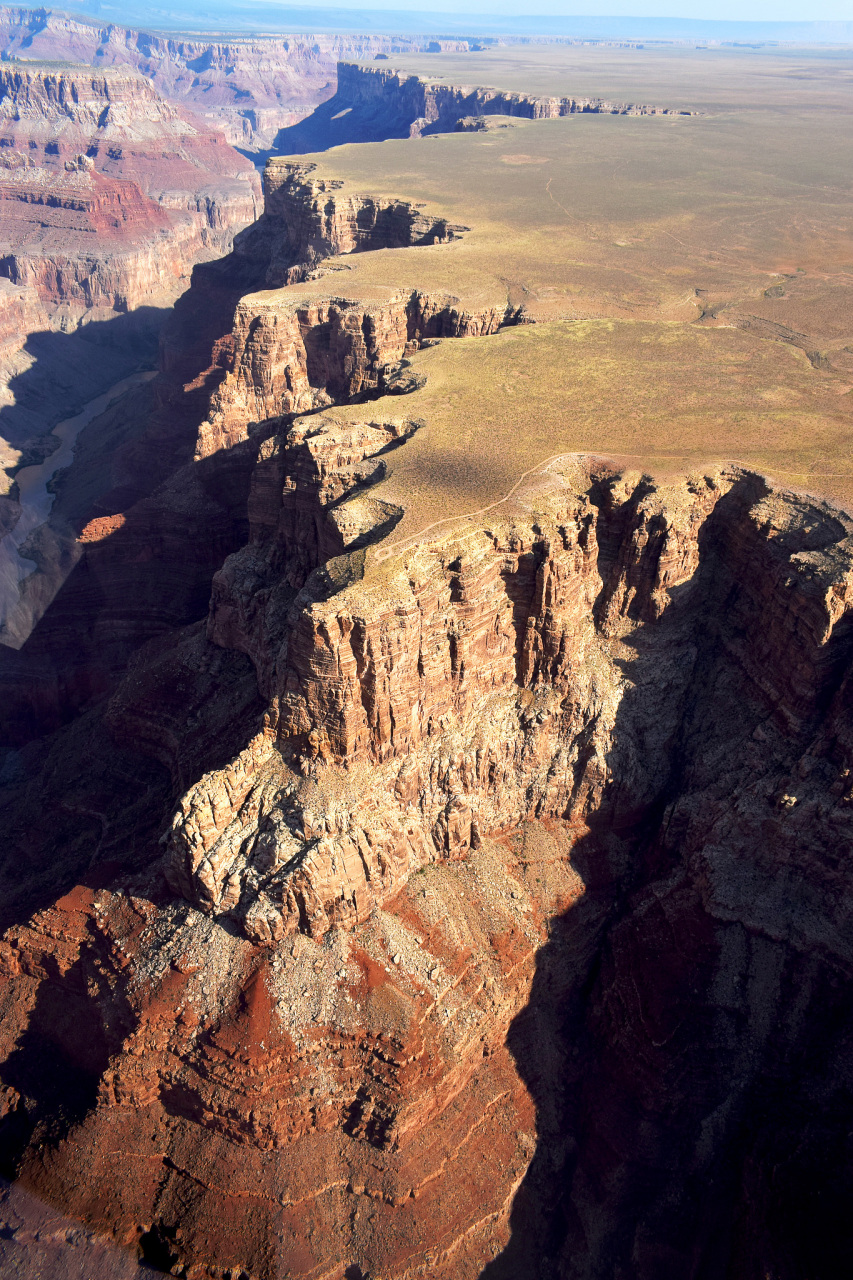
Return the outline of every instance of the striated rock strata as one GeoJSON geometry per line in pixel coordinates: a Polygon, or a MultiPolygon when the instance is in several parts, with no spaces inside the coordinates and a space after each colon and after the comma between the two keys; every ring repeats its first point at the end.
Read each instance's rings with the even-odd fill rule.
{"type": "MultiPolygon", "coordinates": [[[[237,339],[232,336],[238,305],[246,294],[273,289],[317,277],[325,258],[357,252],[447,242],[467,230],[440,217],[426,214],[406,201],[380,200],[344,190],[341,182],[315,176],[315,165],[274,159],[267,163],[264,175],[265,210],[259,220],[236,240],[233,252],[226,259],[201,266],[194,272],[192,289],[180,299],[163,339],[164,370],[175,380],[199,389],[207,396],[228,367],[234,367],[237,339]]],[[[244,317],[259,302],[255,298],[243,308],[244,317]]],[[[286,309],[287,301],[280,297],[273,305],[286,309]]],[[[318,303],[324,295],[318,290],[318,303]]]]}
{"type": "Polygon", "coordinates": [[[231,145],[256,149],[271,148],[280,129],[291,126],[335,92],[337,63],[340,58],[367,58],[426,49],[430,52],[468,50],[468,41],[431,41],[424,38],[355,33],[213,38],[199,34],[183,36],[143,31],[43,9],[34,10],[0,5],[0,48],[7,58],[58,60],[135,70],[150,80],[162,96],[184,104],[224,134],[231,145]]]}
{"type": "Polygon", "coordinates": [[[459,233],[407,207],[347,199],[297,166],[271,168],[268,213],[221,264],[202,267],[175,317],[143,427],[124,442],[111,503],[65,489],[83,523],[82,557],[28,651],[3,662],[4,691],[28,690],[29,734],[67,724],[6,758],[0,785],[3,824],[0,1061],[0,1173],[162,1270],[189,1277],[493,1280],[757,1276],[835,1280],[849,1258],[851,885],[853,520],[731,467],[665,482],[568,457],[491,514],[440,536],[389,540],[402,511],[380,488],[389,460],[424,424],[367,403],[377,390],[407,389],[406,351],[432,336],[486,332],[518,315],[466,315],[453,300],[393,295],[368,304],[274,289],[320,270],[323,254],[459,233]],[[344,420],[330,401],[366,401],[344,420]]]}
{"type": "MultiPolygon", "coordinates": [[[[584,823],[603,801],[625,687],[620,673],[627,654],[621,632],[686,609],[690,592],[719,590],[698,573],[700,543],[726,538],[715,554],[732,566],[742,539],[752,548],[761,520],[775,515],[747,477],[708,477],[670,495],[598,491],[573,500],[555,499],[530,528],[497,525],[448,548],[418,548],[405,563],[362,581],[358,546],[394,527],[394,509],[362,493],[383,467],[381,453],[418,425],[370,423],[342,430],[315,417],[293,427],[281,446],[264,449],[250,500],[253,542],[228,560],[215,579],[208,634],[216,642],[249,654],[270,707],[266,731],[220,777],[206,777],[183,799],[171,839],[171,881],[200,906],[244,917],[253,937],[281,936],[309,922],[312,932],[363,919],[413,868],[476,846],[481,835],[519,825],[527,817],[557,817],[584,823]],[[308,813],[292,800],[293,778],[315,767],[341,777],[308,813]],[[356,764],[371,765],[371,795],[348,785],[346,774],[356,764]],[[751,497],[735,530],[727,528],[742,492],[751,497]]],[[[813,715],[819,690],[846,654],[850,584],[846,524],[827,514],[824,532],[841,546],[843,577],[826,583],[829,566],[806,554],[799,566],[797,605],[780,608],[791,669],[777,674],[769,694],[796,720],[813,715]]],[[[677,736],[694,666],[702,654],[695,637],[683,636],[666,710],[658,709],[655,731],[665,741],[677,736]]],[[[626,819],[634,820],[660,790],[659,764],[635,754],[626,819]]],[[[767,643],[736,648],[756,684],[766,680],[767,643]]],[[[789,576],[790,553],[774,567],[770,542],[761,579],[789,576]]],[[[744,628],[751,614],[768,622],[768,608],[746,597],[737,616],[744,628]]],[[[817,519],[793,510],[793,521],[817,519]]]]}
{"type": "Polygon", "coordinates": [[[258,182],[252,166],[201,123],[164,101],[147,81],[135,73],[8,64],[0,70],[0,133],[3,145],[0,186],[3,215],[0,273],[12,282],[34,288],[51,311],[63,304],[68,319],[82,309],[129,310],[145,302],[172,302],[184,286],[192,262],[226,252],[236,231],[255,218],[258,182]]]}
{"type": "Polygon", "coordinates": [[[501,306],[468,312],[454,297],[395,293],[363,303],[317,291],[310,300],[293,304],[284,290],[241,299],[249,291],[317,275],[328,255],[446,241],[465,231],[404,202],[361,198],[313,175],[311,166],[274,162],[267,170],[268,209],[225,259],[195,268],[192,287],[178,304],[163,339],[163,373],[153,384],[97,423],[102,443],[80,441],[76,474],[63,477],[52,518],[70,523],[82,538],[82,558],[21,657],[0,652],[0,680],[7,700],[9,730],[19,743],[61,722],[85,701],[110,689],[134,648],[167,628],[197,620],[206,609],[212,572],[246,539],[246,493],[257,452],[279,419],[341,401],[367,398],[414,385],[402,362],[423,342],[442,336],[486,334],[521,318],[517,309],[501,306]],[[97,494],[89,476],[103,477],[97,494]]]}
{"type": "Polygon", "coordinates": [[[334,101],[339,110],[346,107],[369,118],[381,113],[384,118],[395,123],[397,132],[415,137],[426,133],[453,131],[462,118],[495,115],[547,119],[580,113],[623,115],[689,115],[698,113],[658,105],[575,96],[554,97],[504,91],[482,87],[460,86],[430,82],[421,77],[396,71],[390,68],[373,68],[343,62],[338,65],[338,88],[334,101]]]}
{"type": "MultiPolygon", "coordinates": [[[[341,425],[329,416],[296,423],[263,450],[250,496],[251,542],[216,575],[207,628],[144,653],[110,703],[107,722],[120,752],[152,751],[176,781],[185,776],[196,736],[218,715],[221,745],[236,685],[215,662],[250,662],[266,712],[227,765],[210,769],[181,796],[157,863],[148,801],[149,850],[123,878],[107,865],[5,935],[4,1152],[23,1185],[178,1275],[299,1276],[541,1276],[747,1274],[830,1275],[844,1247],[844,1127],[850,1121],[844,1004],[850,976],[850,618],[853,524],[837,510],[771,489],[757,476],[729,470],[656,487],[645,478],[570,465],[551,487],[496,522],[364,564],[389,517],[366,488],[389,443],[402,448],[415,423],[341,425]],[[783,1122],[773,1100],[793,1100],[783,1122]]],[[[101,840],[118,847],[122,817],[101,809],[101,840]]]]}

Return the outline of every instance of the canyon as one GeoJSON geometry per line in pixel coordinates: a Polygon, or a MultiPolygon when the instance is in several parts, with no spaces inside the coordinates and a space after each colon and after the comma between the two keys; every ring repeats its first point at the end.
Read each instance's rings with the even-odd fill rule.
{"type": "Polygon", "coordinates": [[[452,130],[461,118],[497,115],[535,119],[548,119],[581,113],[639,116],[647,115],[692,114],[689,110],[674,111],[668,107],[638,103],[609,101],[599,97],[550,97],[519,93],[509,93],[494,89],[431,83],[421,77],[393,71],[342,63],[338,76],[337,106],[368,112],[379,103],[383,117],[397,112],[413,137],[426,132],[452,130]]]}
{"type": "MultiPolygon", "coordinates": [[[[777,185],[754,206],[711,201],[720,126],[733,173],[754,161],[735,125],[715,121],[699,107],[652,113],[498,111],[501,129],[429,135],[267,163],[263,212],[222,257],[199,263],[163,328],[159,371],[81,429],[74,465],[56,478],[51,520],[72,532],[75,563],[20,645],[0,649],[7,743],[2,769],[0,1170],[18,1198],[3,1232],[27,1245],[34,1205],[56,1206],[97,1255],[196,1280],[625,1277],[836,1277],[849,1257],[851,915],[853,539],[845,465],[851,436],[842,194],[801,192],[798,121],[782,114],[759,140],[777,185]],[[788,238],[803,200],[813,228],[802,272],[788,238]],[[681,148],[703,175],[679,193],[681,148]]],[[[398,73],[360,70],[349,83],[388,97],[387,120],[401,120],[398,73]]],[[[485,88],[428,123],[491,113],[485,88]]],[[[811,162],[834,174],[847,134],[818,158],[810,115],[811,162]]],[[[35,289],[9,289],[15,307],[43,307],[35,289]]]]}
{"type": "MultiPolygon", "coordinates": [[[[167,102],[137,72],[6,63],[0,66],[0,332],[0,431],[3,471],[2,483],[3,533],[24,532],[28,516],[20,502],[25,468],[42,464],[59,447],[58,427],[131,373],[155,364],[159,329],[168,308],[186,287],[194,263],[227,252],[237,231],[255,219],[261,189],[253,166],[206,126],[167,102]]],[[[57,546],[27,561],[31,569],[46,556],[53,562],[41,586],[72,556],[73,539],[63,533],[57,546]]],[[[3,543],[4,594],[13,594],[16,552],[3,543]]],[[[4,603],[1,622],[7,635],[18,635],[25,622],[12,623],[4,603]]],[[[54,471],[65,465],[57,453],[54,471]]]]}
{"type": "Polygon", "coordinates": [[[273,148],[279,130],[294,125],[335,93],[338,61],[431,50],[440,52],[469,50],[470,42],[384,34],[328,33],[216,38],[197,34],[175,35],[154,31],[145,31],[48,10],[0,6],[0,46],[6,58],[56,60],[135,71],[147,78],[164,98],[181,103],[225,136],[230,144],[253,152],[273,148]]]}
{"type": "Polygon", "coordinates": [[[60,520],[32,546],[19,497],[34,479],[18,475],[31,466],[45,466],[68,422],[131,374],[153,367],[160,325],[170,306],[186,287],[193,264],[228,252],[235,233],[252,222],[260,209],[260,186],[252,162],[227,143],[258,153],[335,91],[338,57],[468,48],[468,43],[369,36],[268,37],[223,41],[181,39],[79,20],[43,10],[0,8],[0,42],[4,63],[0,76],[0,195],[3,229],[0,239],[0,384],[3,533],[25,540],[32,555],[20,555],[11,542],[0,553],[6,595],[16,596],[15,578],[33,576],[28,595],[3,606],[0,633],[6,643],[20,644],[75,562],[74,537],[60,520]]]}
{"type": "Polygon", "coordinates": [[[34,288],[46,305],[66,311],[128,311],[143,303],[168,305],[184,289],[193,261],[219,255],[229,247],[234,232],[253,220],[260,195],[254,168],[214,134],[163,100],[143,77],[131,73],[7,65],[0,69],[0,121],[2,125],[3,276],[15,284],[34,288]]]}
{"type": "MultiPolygon", "coordinates": [[[[360,143],[398,137],[416,138],[459,129],[485,129],[493,117],[513,117],[538,120],[559,118],[579,114],[599,114],[620,116],[693,115],[694,111],[651,104],[608,100],[598,97],[536,95],[472,85],[442,84],[425,75],[351,61],[340,61],[337,67],[336,92],[305,118],[280,131],[276,139],[276,150],[286,154],[303,154],[355,142],[360,143]]],[[[412,51],[398,50],[404,57],[412,51]]]]}

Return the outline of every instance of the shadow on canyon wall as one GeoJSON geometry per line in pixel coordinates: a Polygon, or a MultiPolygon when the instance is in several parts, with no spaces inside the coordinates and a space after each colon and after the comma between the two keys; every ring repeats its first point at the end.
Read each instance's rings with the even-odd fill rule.
{"type": "MultiPolygon", "coordinates": [[[[170,308],[142,307],[132,312],[103,320],[94,320],[69,333],[46,330],[30,333],[23,347],[24,367],[10,378],[7,384],[15,402],[0,406],[0,437],[19,448],[35,438],[47,434],[56,423],[80,411],[84,405],[136,370],[155,367],[160,329],[170,308]]],[[[32,461],[40,461],[48,454],[32,450],[32,461]]]]}
{"type": "MultiPolygon", "coordinates": [[[[625,665],[632,684],[621,702],[607,764],[611,783],[571,857],[587,888],[581,901],[550,923],[548,942],[540,949],[529,1001],[511,1024],[506,1042],[537,1109],[537,1148],[512,1206],[508,1246],[481,1271],[482,1280],[835,1280],[847,1270],[853,1247],[853,1034],[849,1022],[849,980],[843,958],[791,940],[781,919],[761,929],[752,919],[715,910],[706,853],[728,835],[747,899],[762,891],[754,863],[773,870],[787,860],[777,809],[732,834],[731,815],[746,811],[750,799],[727,781],[749,777],[756,726],[767,723],[768,708],[722,644],[714,619],[725,617],[739,589],[726,569],[724,544],[714,545],[719,517],[741,500],[737,484],[709,521],[696,583],[676,589],[670,617],[635,633],[636,657],[625,665]],[[687,650],[695,645],[692,672],[674,703],[664,710],[660,697],[687,650]],[[655,794],[636,806],[637,750],[653,759],[655,794]],[[691,592],[702,591],[706,607],[685,632],[691,592]],[[721,798],[729,814],[715,830],[713,815],[721,798]],[[669,659],[660,646],[660,629],[668,630],[669,659]],[[659,728],[657,741],[643,737],[643,725],[659,728]]],[[[803,840],[789,836],[807,882],[826,848],[828,829],[803,840]]],[[[788,766],[798,761],[814,742],[815,720],[787,733],[788,766]]],[[[835,670],[825,696],[850,701],[835,670]]]]}
{"type": "MultiPolygon", "coordinates": [[[[529,1003],[512,1023],[507,1042],[537,1107],[537,1148],[512,1206],[510,1242],[484,1269],[479,1280],[582,1280],[609,1277],[649,1280],[835,1280],[846,1271],[853,1245],[849,1208],[853,1183],[853,1106],[849,1086],[853,1054],[845,988],[832,971],[769,940],[754,939],[738,924],[718,925],[690,900],[677,932],[661,910],[638,923],[632,914],[647,909],[661,885],[640,892],[596,952],[602,928],[594,903],[582,903],[552,923],[549,941],[540,951],[529,1003]],[[762,1052],[758,1052],[746,1018],[715,1007],[714,985],[736,949],[742,954],[744,992],[776,973],[782,978],[776,1002],[765,991],[760,1013],[774,1024],[762,1052]],[[655,1021],[668,1020],[669,1043],[643,1022],[644,1001],[655,1006],[655,1021]],[[784,1024],[794,1008],[801,1014],[795,1036],[784,1024]]],[[[580,872],[601,878],[601,849],[594,840],[577,857],[580,872]]],[[[594,877],[586,893],[599,896],[594,877]]]]}
{"type": "MultiPolygon", "coordinates": [[[[481,1273],[484,1280],[832,1280],[844,1273],[853,1243],[848,1211],[853,1183],[853,1054],[846,989],[830,956],[791,944],[781,926],[775,931],[710,909],[703,852],[716,838],[715,800],[737,815],[740,784],[768,707],[722,643],[717,620],[735,616],[737,585],[727,567],[726,525],[735,528],[738,505],[753,502],[763,482],[747,476],[719,501],[700,542],[700,566],[691,581],[673,589],[664,617],[631,635],[628,688],[618,710],[602,803],[572,855],[587,891],[572,910],[552,921],[526,1006],[511,1025],[507,1042],[537,1108],[537,1149],[513,1205],[510,1243],[481,1273]]],[[[43,727],[57,705],[76,717],[51,737],[16,751],[5,779],[17,796],[8,807],[0,790],[2,923],[15,923],[77,884],[153,863],[164,817],[186,782],[228,759],[244,744],[262,709],[252,665],[244,654],[207,645],[204,625],[212,572],[246,537],[246,502],[256,443],[248,442],[213,460],[179,462],[195,435],[195,422],[171,441],[167,475],[182,497],[163,528],[162,456],[99,501],[108,517],[118,494],[137,497],[121,524],[92,544],[20,653],[0,654],[0,691],[10,696],[16,682],[44,683],[43,727]],[[133,699],[104,708],[131,651],[145,643],[145,662],[132,667],[133,699]]],[[[49,1115],[70,1104],[69,1122],[89,1106],[104,1047],[96,1035],[83,1066],[55,1064],[71,1092],[63,1103],[56,1077],[31,1079],[49,1115]]],[[[23,1090],[33,1056],[50,1059],[50,1029],[81,996],[71,973],[56,986],[62,1008],[39,1008],[12,1071],[23,1090]]],[[[780,813],[767,809],[739,845],[727,830],[736,858],[774,865],[780,813]]],[[[131,426],[131,402],[122,401],[111,421],[147,452],[158,449],[149,400],[131,426]]],[[[599,615],[605,611],[621,538],[601,542],[599,615]]],[[[787,731],[781,773],[792,769],[815,733],[814,722],[787,731]]],[[[796,846],[799,870],[817,867],[825,831],[796,846]]],[[[71,512],[73,486],[67,484],[58,499],[71,512]]],[[[826,697],[839,688],[834,666],[826,697]]]]}
{"type": "Polygon", "coordinates": [[[9,360],[12,372],[4,377],[4,396],[11,402],[0,405],[0,438],[21,454],[6,471],[13,484],[0,496],[0,537],[14,528],[20,515],[19,490],[14,478],[22,468],[44,464],[60,446],[59,437],[52,433],[58,424],[82,411],[88,404],[133,373],[156,365],[158,338],[167,309],[147,307],[136,312],[86,324],[72,333],[44,330],[29,333],[21,349],[9,360]]]}
{"type": "Polygon", "coordinates": [[[244,155],[262,168],[267,159],[278,156],[299,155],[325,151],[333,147],[347,144],[384,141],[390,139],[409,137],[412,118],[392,110],[387,103],[379,103],[371,110],[337,94],[332,98],[321,104],[306,118],[279,131],[272,147],[267,151],[253,152],[243,151],[244,155]]]}
{"type": "MultiPolygon", "coordinates": [[[[143,1280],[158,1273],[138,1263],[130,1252],[97,1235],[82,1223],[69,1218],[13,1181],[21,1155],[33,1138],[48,1148],[63,1140],[96,1104],[99,1085],[110,1058],[133,1023],[127,1004],[104,983],[95,991],[91,978],[100,971],[78,960],[52,982],[41,984],[29,1023],[6,1064],[3,1116],[0,1131],[0,1274],[22,1280],[83,1280],[143,1280]]],[[[88,877],[89,887],[98,889],[109,877],[88,877]]]]}
{"type": "MultiPolygon", "coordinates": [[[[248,482],[257,445],[235,449],[226,463],[192,463],[196,421],[185,405],[180,384],[157,379],[128,391],[79,432],[73,463],[49,482],[55,496],[48,523],[52,539],[34,532],[26,546],[27,556],[38,563],[42,549],[74,542],[88,524],[96,522],[72,568],[20,649],[0,645],[0,687],[5,704],[3,748],[17,748],[60,727],[113,688],[132,651],[162,632],[202,619],[207,610],[211,577],[226,555],[246,540],[248,482]],[[174,493],[156,496],[172,480],[174,493]],[[205,537],[197,536],[205,520],[205,537]]],[[[36,405],[56,421],[70,415],[135,370],[156,365],[159,336],[166,310],[153,309],[86,326],[87,337],[50,333],[32,335],[26,346],[36,361],[10,381],[17,403],[0,411],[0,426],[9,434],[27,432],[36,405]],[[57,368],[66,370],[71,389],[55,376],[57,368]]],[[[48,456],[49,435],[40,457],[48,456]]]]}
{"type": "Polygon", "coordinates": [[[132,1028],[134,1019],[128,1006],[116,1003],[116,996],[105,980],[100,991],[91,990],[93,969],[80,959],[50,983],[42,983],[26,1030],[5,1065],[5,1083],[30,1102],[26,1110],[17,1107],[4,1118],[0,1132],[0,1174],[14,1180],[21,1155],[36,1133],[41,1144],[55,1145],[95,1107],[100,1082],[112,1055],[132,1028]]]}
{"type": "Polygon", "coordinates": [[[82,1223],[64,1216],[54,1207],[43,1202],[16,1184],[9,1184],[0,1177],[0,1274],[14,1280],[82,1280],[154,1280],[159,1273],[135,1260],[132,1254],[99,1237],[82,1223]]]}
{"type": "MultiPolygon", "coordinates": [[[[19,923],[89,878],[143,872],[158,860],[162,852],[158,842],[177,798],[191,779],[228,762],[255,732],[263,709],[253,665],[245,654],[223,650],[210,653],[203,622],[173,629],[146,645],[136,681],[130,674],[135,706],[111,705],[108,691],[64,726],[7,754],[0,778],[0,818],[5,834],[0,857],[0,930],[19,923]],[[207,710],[216,696],[214,711],[207,710]]],[[[59,668],[62,655],[52,655],[59,668]]]]}
{"type": "MultiPolygon", "coordinates": [[[[0,744],[0,817],[6,836],[0,858],[0,920],[4,928],[26,918],[107,864],[117,872],[138,869],[157,857],[161,826],[184,782],[179,759],[191,770],[219,767],[242,746],[262,708],[251,662],[242,654],[223,651],[205,657],[204,630],[212,575],[228,553],[246,541],[248,480],[257,445],[234,449],[227,461],[192,463],[195,423],[177,413],[171,387],[157,380],[129,391],[79,433],[74,463],[55,479],[50,528],[73,542],[88,521],[104,520],[20,649],[0,644],[0,704],[3,708],[0,744]],[[174,715],[156,723],[105,723],[108,702],[133,652],[149,644],[144,670],[152,705],[173,707],[174,715]],[[199,724],[205,705],[220,684],[229,690],[230,704],[208,726],[199,724]],[[174,476],[173,494],[156,496],[174,476]],[[158,639],[169,657],[159,664],[158,639]]],[[[53,405],[54,421],[61,420],[135,369],[154,363],[164,312],[150,307],[145,313],[89,324],[83,334],[37,333],[26,344],[35,361],[13,379],[17,403],[2,410],[3,427],[27,432],[32,421],[25,414],[53,405]],[[55,373],[64,370],[72,390],[55,373]]]]}

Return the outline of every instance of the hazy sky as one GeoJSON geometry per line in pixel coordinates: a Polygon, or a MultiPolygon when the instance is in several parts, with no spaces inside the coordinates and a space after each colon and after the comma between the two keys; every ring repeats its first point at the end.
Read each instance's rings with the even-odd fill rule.
{"type": "MultiPolygon", "coordinates": [[[[711,20],[786,21],[853,21],[853,0],[578,0],[577,4],[562,0],[525,0],[523,6],[516,0],[297,0],[301,7],[329,7],[493,14],[520,16],[522,12],[538,15],[633,16],[679,17],[711,20]]],[[[278,0],[268,0],[270,9],[286,9],[278,0]]],[[[252,7],[264,8],[266,0],[254,0],[252,7]]]]}
{"type": "MultiPolygon", "coordinates": [[[[627,34],[643,36],[643,18],[683,21],[798,23],[841,22],[847,30],[798,37],[850,40],[850,25],[853,21],[853,0],[295,0],[293,7],[276,0],[53,0],[56,8],[89,12],[117,22],[172,26],[185,23],[195,29],[254,29],[286,31],[315,20],[308,16],[318,9],[318,23],[327,28],[335,25],[334,10],[410,11],[420,15],[434,15],[433,24],[444,15],[453,16],[453,30],[459,29],[468,15],[481,18],[485,30],[491,17],[499,24],[504,18],[512,20],[507,30],[520,31],[527,17],[550,19],[552,27],[539,23],[539,30],[554,30],[553,21],[558,19],[560,34],[569,34],[572,17],[588,20],[579,24],[579,33],[590,34],[590,19],[615,18],[631,23],[627,34]]],[[[22,0],[31,7],[40,2],[50,4],[51,0],[22,0]]],[[[414,29],[420,18],[407,21],[407,29],[414,29]]],[[[378,29],[376,22],[367,21],[366,29],[378,29]]],[[[437,29],[428,22],[417,30],[437,29]]],[[[664,34],[658,26],[646,34],[664,34]]],[[[721,37],[738,39],[736,31],[721,37]]]]}

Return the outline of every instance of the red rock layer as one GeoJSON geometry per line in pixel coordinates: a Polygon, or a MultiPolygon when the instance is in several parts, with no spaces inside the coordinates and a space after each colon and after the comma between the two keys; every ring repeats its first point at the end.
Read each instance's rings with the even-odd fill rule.
{"type": "Polygon", "coordinates": [[[46,1035],[57,1060],[99,1083],[93,1112],[44,1158],[24,1159],[23,1185],[88,1221],[98,1220],[153,1261],[174,1260],[192,1275],[224,1275],[229,1267],[254,1275],[332,1276],[354,1263],[370,1274],[414,1274],[426,1264],[439,1276],[474,1274],[505,1238],[507,1204],[535,1144],[532,1109],[502,1041],[506,1024],[524,1001],[546,915],[583,893],[582,883],[565,858],[566,840],[542,833],[544,843],[515,851],[494,844],[453,870],[435,868],[405,888],[391,913],[325,947],[300,937],[280,956],[265,955],[188,911],[141,896],[76,890],[17,934],[2,956],[25,1047],[5,1076],[7,1130],[38,1102],[38,1084],[26,1077],[29,1054],[46,1035]],[[53,985],[64,994],[65,1016],[48,1025],[44,1019],[53,985]],[[87,1165],[86,1182],[70,1172],[69,1158],[87,1165]],[[116,1181],[116,1159],[128,1173],[116,1181]]]}
{"type": "Polygon", "coordinates": [[[328,33],[223,39],[163,35],[51,12],[4,6],[0,8],[0,44],[7,55],[133,69],[146,76],[165,97],[183,102],[225,133],[229,142],[237,146],[271,147],[278,129],[291,125],[335,92],[337,60],[341,58],[357,58],[436,47],[434,51],[468,50],[468,41],[433,41],[380,34],[370,35],[328,33]]]}
{"type": "MultiPolygon", "coordinates": [[[[537,513],[401,560],[382,588],[342,580],[332,562],[277,614],[274,592],[257,591],[254,616],[234,612],[220,635],[234,569],[212,604],[212,639],[192,641],[199,670],[242,632],[255,661],[270,644],[277,656],[261,675],[277,692],[261,732],[227,768],[209,771],[181,800],[165,855],[165,875],[198,905],[171,897],[155,864],[105,887],[80,886],[5,935],[4,1149],[25,1186],[178,1275],[409,1276],[590,1276],[627,1268],[644,1277],[747,1270],[751,1257],[793,1276],[806,1239],[784,1210],[803,1197],[825,1135],[845,1119],[844,989],[853,961],[849,937],[851,526],[845,517],[736,473],[654,490],[636,477],[575,477],[539,499],[537,513]],[[813,1086],[812,1115],[779,1125],[759,1101],[789,1093],[802,1109],[813,1086]]],[[[180,759],[197,728],[157,744],[156,717],[173,717],[190,672],[155,692],[179,652],[167,644],[138,663],[109,710],[114,733],[132,749],[147,718],[145,748],[180,759]]],[[[824,1259],[841,1239],[831,1180],[844,1174],[841,1154],[819,1177],[824,1259]]],[[[192,713],[197,727],[230,706],[229,689],[214,683],[192,713]]],[[[345,464],[314,482],[319,503],[352,481],[345,464]]]]}
{"type": "Polygon", "coordinates": [[[0,132],[4,149],[0,181],[3,215],[2,270],[7,279],[35,288],[46,305],[126,310],[151,301],[171,301],[180,292],[193,262],[228,249],[234,232],[252,220],[256,213],[257,179],[250,163],[234,153],[218,136],[161,99],[148,82],[129,73],[59,70],[9,65],[0,72],[0,132]]]}
{"type": "Polygon", "coordinates": [[[305,178],[303,238],[278,262],[275,214],[240,243],[227,263],[198,271],[199,295],[180,310],[159,404],[138,439],[161,442],[162,483],[94,534],[44,635],[81,656],[52,677],[111,697],[26,754],[15,790],[2,790],[4,895],[1,1154],[6,1174],[162,1268],[192,1277],[457,1278],[804,1276],[827,1280],[843,1267],[849,1186],[849,1047],[853,524],[844,514],[731,470],[655,487],[647,478],[572,465],[506,515],[453,537],[366,558],[399,514],[371,491],[386,449],[418,429],[404,418],[343,423],[330,414],[288,421],[301,395],[358,395],[392,381],[390,365],[433,324],[453,333],[464,323],[447,300],[396,299],[362,310],[319,299],[312,313],[276,299],[236,306],[239,282],[301,267],[298,251],[349,234],[351,211],[305,178]],[[195,309],[208,309],[214,356],[175,348],[195,309]]]}

